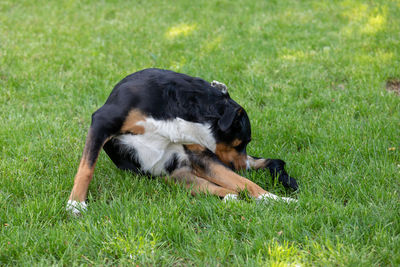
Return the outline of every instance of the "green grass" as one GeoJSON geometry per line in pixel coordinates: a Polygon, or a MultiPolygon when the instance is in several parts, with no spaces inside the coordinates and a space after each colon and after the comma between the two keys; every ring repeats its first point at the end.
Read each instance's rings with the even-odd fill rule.
{"type": "MultiPolygon", "coordinates": [[[[392,266],[400,265],[400,97],[384,89],[386,80],[400,79],[400,1],[368,1],[177,1],[169,3],[165,1],[15,1],[5,0],[0,4],[0,265],[171,265],[274,266],[309,265],[392,266]],[[249,148],[250,154],[285,159],[289,173],[298,178],[301,190],[293,196],[300,200],[296,205],[277,204],[260,206],[250,201],[226,204],[212,196],[192,196],[181,187],[119,171],[102,151],[89,192],[89,209],[81,218],[70,217],[65,208],[82,151],[91,113],[104,103],[113,86],[126,75],[147,67],[166,68],[211,80],[215,79],[228,84],[232,97],[246,108],[252,121],[253,141],[249,148]]],[[[281,195],[288,194],[281,185],[274,184],[266,172],[244,174],[271,192],[281,195]]]]}

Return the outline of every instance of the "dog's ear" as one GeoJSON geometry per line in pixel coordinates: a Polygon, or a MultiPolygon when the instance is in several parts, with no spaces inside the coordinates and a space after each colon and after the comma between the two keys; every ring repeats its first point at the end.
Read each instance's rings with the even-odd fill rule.
{"type": "Polygon", "coordinates": [[[243,110],[241,107],[238,107],[234,109],[228,108],[225,109],[224,113],[220,119],[219,118],[218,124],[219,128],[224,132],[228,130],[232,125],[235,119],[236,118],[241,114],[243,110]]]}

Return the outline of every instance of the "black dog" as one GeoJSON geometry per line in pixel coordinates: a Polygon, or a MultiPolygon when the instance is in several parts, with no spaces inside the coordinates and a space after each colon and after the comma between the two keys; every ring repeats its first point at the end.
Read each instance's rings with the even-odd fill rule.
{"type": "Polygon", "coordinates": [[[103,148],[117,167],[134,172],[165,177],[184,184],[192,189],[192,193],[207,192],[229,199],[236,199],[239,191],[247,189],[251,196],[261,200],[268,199],[282,199],[288,202],[296,200],[289,198],[280,198],[266,191],[251,181],[237,174],[232,170],[268,168],[273,178],[277,178],[287,187],[297,189],[297,182],[284,171],[284,161],[252,157],[246,154],[246,147],[251,140],[250,122],[246,112],[241,106],[231,99],[224,84],[217,82],[210,83],[201,79],[166,70],[154,69],[145,69],[128,76],[116,85],[104,105],[92,115],[92,119],[83,154],[68,203],[67,208],[75,213],[86,208],[85,202],[88,188],[100,150],[103,148]]]}

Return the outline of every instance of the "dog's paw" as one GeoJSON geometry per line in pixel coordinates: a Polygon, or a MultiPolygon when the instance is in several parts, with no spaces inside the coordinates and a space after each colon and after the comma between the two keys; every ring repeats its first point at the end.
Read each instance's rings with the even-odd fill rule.
{"type": "Polygon", "coordinates": [[[87,207],[87,204],[83,201],[84,202],[80,202],[73,200],[68,200],[67,204],[66,209],[68,212],[72,212],[72,214],[77,215],[79,215],[85,211],[86,211],[87,207]]]}
{"type": "Polygon", "coordinates": [[[238,195],[234,194],[227,194],[223,199],[223,201],[224,203],[232,201],[234,201],[238,200],[238,195]]]}
{"type": "Polygon", "coordinates": [[[288,197],[282,197],[282,200],[286,202],[287,203],[297,203],[298,201],[299,200],[288,197]]]}
{"type": "Polygon", "coordinates": [[[257,197],[257,202],[261,203],[268,202],[272,200],[273,201],[283,201],[287,203],[294,203],[298,202],[297,200],[292,198],[286,197],[280,197],[275,195],[271,193],[266,193],[257,197]]]}

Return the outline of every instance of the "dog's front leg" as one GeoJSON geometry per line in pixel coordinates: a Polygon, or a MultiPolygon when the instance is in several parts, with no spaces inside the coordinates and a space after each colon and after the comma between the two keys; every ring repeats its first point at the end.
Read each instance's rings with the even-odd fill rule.
{"type": "Polygon", "coordinates": [[[298,185],[296,179],[288,175],[285,169],[284,170],[284,165],[286,164],[283,160],[277,159],[268,159],[260,158],[249,156],[247,156],[248,165],[253,169],[257,170],[260,169],[267,169],[270,171],[271,175],[274,180],[278,177],[278,181],[282,183],[286,188],[290,188],[294,190],[298,190],[298,185]]]}
{"type": "Polygon", "coordinates": [[[172,180],[177,183],[185,186],[186,188],[191,189],[191,195],[195,195],[199,193],[209,193],[221,197],[225,197],[228,195],[232,195],[236,194],[235,191],[222,187],[207,180],[196,175],[191,167],[182,167],[172,172],[169,176],[165,177],[166,180],[172,180]]]}
{"type": "Polygon", "coordinates": [[[235,195],[230,194],[226,197],[236,199],[238,193],[244,190],[247,190],[251,196],[261,201],[273,199],[274,200],[282,200],[288,202],[297,201],[290,198],[282,198],[268,192],[253,182],[246,178],[239,175],[227,167],[210,151],[203,147],[196,145],[186,145],[185,148],[189,157],[193,170],[196,175],[205,179],[212,183],[235,192],[235,195]]]}
{"type": "Polygon", "coordinates": [[[244,177],[243,177],[232,171],[232,170],[217,162],[213,162],[211,161],[204,173],[206,179],[214,183],[229,189],[234,190],[238,193],[243,190],[247,190],[251,196],[255,197],[259,201],[265,202],[263,201],[273,200],[278,201],[282,200],[286,202],[297,202],[297,200],[290,198],[282,197],[282,198],[267,191],[262,188],[258,185],[244,177]]]}
{"type": "Polygon", "coordinates": [[[189,158],[191,166],[193,170],[196,175],[205,179],[224,188],[230,189],[237,193],[243,190],[247,189],[252,197],[257,197],[268,192],[253,182],[239,175],[224,165],[213,152],[202,146],[198,145],[185,145],[185,150],[189,158]]]}

